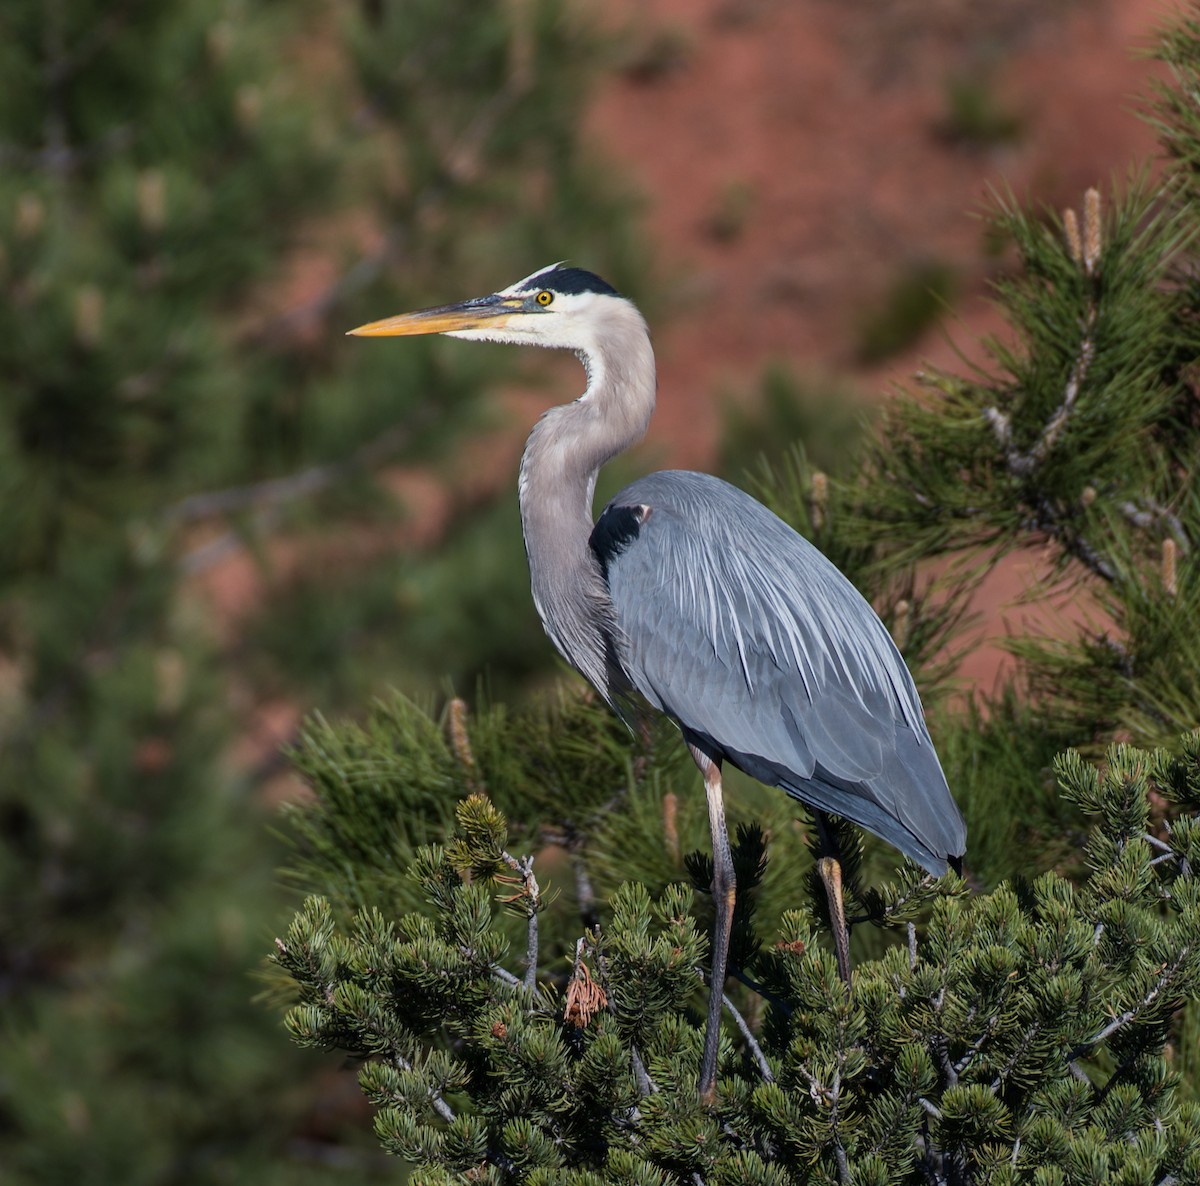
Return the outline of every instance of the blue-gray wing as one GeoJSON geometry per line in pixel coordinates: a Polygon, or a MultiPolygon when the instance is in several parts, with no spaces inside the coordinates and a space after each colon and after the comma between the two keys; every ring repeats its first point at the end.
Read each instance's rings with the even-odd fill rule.
{"type": "Polygon", "coordinates": [[[590,541],[607,582],[621,636],[613,642],[627,678],[648,701],[755,778],[782,788],[811,806],[857,822],[937,874],[965,850],[965,828],[931,743],[913,681],[885,627],[855,588],[820,552],[753,498],[719,479],[696,473],[667,470],[636,481],[616,495],[597,522],[590,541]]]}

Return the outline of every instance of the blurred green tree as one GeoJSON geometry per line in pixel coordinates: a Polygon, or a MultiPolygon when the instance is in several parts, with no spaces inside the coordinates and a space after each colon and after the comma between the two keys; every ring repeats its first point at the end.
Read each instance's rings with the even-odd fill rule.
{"type": "MultiPolygon", "coordinates": [[[[254,639],[198,617],[192,581],[234,550],[251,545],[269,584],[273,536],[284,531],[312,540],[402,521],[405,509],[373,482],[380,466],[423,456],[465,428],[478,373],[419,349],[403,359],[344,349],[339,329],[433,287],[439,268],[468,260],[480,276],[509,257],[581,245],[601,226],[618,228],[609,262],[618,274],[623,207],[576,146],[577,115],[597,51],[587,27],[544,0],[503,6],[270,4],[259,0],[192,0],[106,5],[90,0],[11,0],[0,13],[0,598],[0,1007],[0,1161],[6,1181],[25,1183],[324,1179],[320,1157],[285,1160],[310,1097],[250,1006],[252,960],[273,896],[265,873],[277,860],[246,776],[225,757],[250,687],[288,696],[244,658],[254,639]]],[[[326,570],[325,610],[340,592],[326,570]]]]}

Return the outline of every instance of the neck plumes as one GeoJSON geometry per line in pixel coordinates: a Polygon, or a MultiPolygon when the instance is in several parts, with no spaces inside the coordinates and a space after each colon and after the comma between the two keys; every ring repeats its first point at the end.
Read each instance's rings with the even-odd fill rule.
{"type": "Polygon", "coordinates": [[[587,370],[588,390],[575,402],[549,410],[536,425],[527,442],[520,469],[519,501],[534,600],[545,629],[558,651],[607,697],[612,695],[611,647],[612,613],[606,586],[587,543],[592,529],[592,501],[597,472],[604,463],[644,437],[655,403],[655,365],[646,324],[633,306],[615,299],[604,327],[603,341],[586,344],[579,352],[587,370]]]}

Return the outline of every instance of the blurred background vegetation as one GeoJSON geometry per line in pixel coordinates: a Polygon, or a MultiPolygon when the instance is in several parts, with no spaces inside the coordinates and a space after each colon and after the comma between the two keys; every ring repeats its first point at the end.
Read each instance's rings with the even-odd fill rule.
{"type": "Polygon", "coordinates": [[[627,196],[579,142],[580,108],[607,49],[578,9],[549,3],[280,4],[211,0],[109,5],[87,0],[14,0],[0,19],[0,597],[0,1008],[0,1158],[6,1182],[141,1183],[319,1179],[326,1175],[319,1084],[306,1083],[268,1012],[253,1004],[252,967],[279,912],[264,777],[278,761],[273,744],[246,760],[244,744],[263,701],[348,710],[394,682],[416,688],[472,678],[490,660],[509,687],[531,674],[532,637],[499,628],[523,585],[514,517],[463,501],[441,509],[446,550],[428,561],[417,522],[424,509],[388,478],[415,458],[433,464],[495,416],[474,400],[512,358],[419,347],[403,357],[351,348],[339,330],[440,290],[490,286],[556,254],[575,253],[636,292],[642,270],[627,196]],[[245,605],[219,597],[232,558],[244,560],[258,594],[245,605]],[[450,592],[488,614],[464,637],[450,592]]]}
{"type": "MultiPolygon", "coordinates": [[[[688,291],[649,255],[634,193],[582,131],[591,87],[614,70],[642,86],[687,69],[695,47],[678,27],[599,28],[590,5],[549,0],[359,0],[163,0],[155,4],[90,0],[6,0],[0,18],[0,860],[0,1165],[13,1183],[297,1182],[392,1172],[358,1133],[357,1088],[291,1051],[269,1011],[254,1003],[253,968],[291,899],[274,881],[283,854],[271,830],[284,739],[310,709],[356,718],[391,686],[432,699],[485,682],[493,700],[521,700],[558,676],[530,603],[511,481],[515,435],[496,398],[511,385],[560,399],[563,373],[504,350],[415,340],[400,351],[345,341],[343,329],[409,306],[488,291],[558,257],[586,262],[656,315],[655,293],[688,291]]],[[[871,419],[846,380],[802,378],[777,365],[727,395],[730,413],[716,465],[799,515],[812,514],[812,469],[840,475],[871,419]]],[[[918,341],[958,292],[954,268],[939,258],[906,262],[848,332],[854,359],[875,362],[918,341]]],[[[1012,727],[944,732],[948,767],[999,770],[1043,771],[1061,738],[1027,728],[1029,708],[1007,694],[989,718],[1012,727]]],[[[934,130],[956,149],[1011,143],[1027,123],[992,94],[989,82],[951,84],[934,130]]],[[[703,233],[725,249],[762,213],[754,186],[717,169],[718,195],[703,233]]],[[[860,541],[826,540],[850,572],[868,559],[860,541]]],[[[719,18],[735,31],[753,18],[752,5],[725,5],[719,18]]],[[[998,871],[1012,836],[999,830],[982,858],[998,871]]],[[[945,622],[937,622],[924,653],[934,675],[945,622]]],[[[630,475],[616,465],[601,496],[630,475]]]]}

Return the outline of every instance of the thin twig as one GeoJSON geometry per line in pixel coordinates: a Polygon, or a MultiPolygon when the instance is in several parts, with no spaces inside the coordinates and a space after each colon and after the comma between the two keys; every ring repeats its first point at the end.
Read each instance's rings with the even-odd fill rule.
{"type": "Polygon", "coordinates": [[[525,988],[532,991],[536,986],[536,978],[539,954],[539,913],[540,901],[538,884],[532,868],[533,860],[531,855],[522,862],[521,871],[526,891],[530,899],[527,921],[527,946],[526,955],[527,965],[523,983],[525,988]]]}
{"type": "Polygon", "coordinates": [[[775,1079],[767,1059],[744,1017],[734,1005],[728,996],[723,993],[722,998],[724,1005],[734,1020],[757,1064],[765,1082],[774,1083],[775,1079]]]}
{"type": "Polygon", "coordinates": [[[498,965],[492,965],[490,972],[497,978],[510,987],[519,988],[523,987],[522,981],[514,975],[498,965]]]}
{"type": "Polygon", "coordinates": [[[359,447],[348,456],[337,461],[311,466],[290,475],[209,492],[190,495],[167,507],[161,514],[162,521],[170,526],[186,525],[209,518],[255,509],[280,505],[321,491],[362,469],[370,468],[398,451],[412,439],[413,423],[411,419],[403,426],[394,426],[359,447]]]}
{"type": "MultiPolygon", "coordinates": [[[[733,1019],[757,1064],[765,1082],[774,1083],[775,1079],[768,1062],[748,1023],[727,994],[721,993],[724,1006],[733,1019]]],[[[694,970],[703,983],[708,983],[709,979],[701,968],[697,967],[694,970]]]]}
{"type": "MultiPolygon", "coordinates": [[[[1004,451],[1007,469],[1014,478],[1025,481],[1038,470],[1055,446],[1066,427],[1096,352],[1093,337],[1099,307],[1092,296],[1082,323],[1083,336],[1064,388],[1061,403],[1045,424],[1036,442],[1025,453],[1017,448],[1013,440],[1010,416],[995,407],[984,408],[983,414],[1004,451]]],[[[1034,526],[1056,541],[1073,557],[1110,584],[1117,584],[1117,572],[1091,546],[1069,527],[1063,516],[1041,495],[1036,502],[1034,526]]],[[[1094,219],[1089,205],[1088,247],[1080,261],[1088,275],[1092,276],[1098,263],[1098,214],[1094,219]]],[[[1093,191],[1089,191],[1088,201],[1092,202],[1093,191]]]]}
{"type": "Polygon", "coordinates": [[[1057,441],[1066,424],[1094,356],[1094,345],[1092,335],[1097,313],[1096,306],[1092,303],[1085,321],[1085,336],[1067,381],[1062,402],[1044,428],[1042,433],[1025,460],[1029,466],[1028,472],[1040,465],[1057,441]]]}
{"type": "Polygon", "coordinates": [[[786,1001],[773,993],[760,983],[740,969],[733,968],[729,970],[729,975],[747,987],[775,1007],[780,1009],[786,1016],[790,1016],[794,1008],[786,1001]]]}
{"type": "Polygon", "coordinates": [[[500,856],[504,863],[519,876],[522,888],[519,893],[506,900],[506,904],[515,904],[524,898],[527,927],[526,969],[522,984],[529,991],[535,990],[539,953],[539,933],[538,916],[542,906],[539,886],[533,870],[534,859],[532,855],[519,860],[507,851],[501,851],[500,856]]]}
{"type": "Polygon", "coordinates": [[[948,1047],[945,1033],[941,1026],[942,1017],[945,995],[945,988],[941,987],[931,1001],[939,1024],[939,1031],[934,1035],[935,1045],[938,1061],[948,1086],[952,1087],[957,1085],[958,1075],[949,1059],[948,1047]]]}
{"type": "Polygon", "coordinates": [[[658,1092],[657,1087],[647,1071],[636,1047],[631,1045],[631,1060],[640,1095],[644,1097],[658,1092]]]}
{"type": "Polygon", "coordinates": [[[1018,1061],[1026,1051],[1033,1040],[1043,1028],[1041,1021],[1034,1021],[1027,1028],[1020,1042],[996,1077],[990,1085],[992,1092],[998,1091],[1015,1067],[1018,1061]]]}
{"type": "MultiPolygon", "coordinates": [[[[994,1032],[999,1022],[999,1012],[995,1012],[992,1016],[976,1040],[953,1066],[956,1075],[961,1076],[977,1053],[981,1050],[985,1042],[994,1032]]],[[[998,1002],[997,1008],[998,1010],[1005,994],[1001,993],[1001,1002],[998,1002]]]]}
{"type": "MultiPolygon", "coordinates": [[[[850,1186],[851,1179],[846,1151],[838,1129],[839,1118],[838,1107],[840,1100],[841,1074],[840,1065],[844,1057],[844,1052],[839,1048],[839,1067],[835,1070],[830,1092],[830,1125],[834,1135],[834,1150],[839,1180],[842,1186],[850,1186]]],[[[841,1040],[839,1035],[839,1047],[841,1046],[841,1040]]]]}
{"type": "MultiPolygon", "coordinates": [[[[448,1123],[453,1123],[456,1117],[453,1110],[435,1089],[429,1088],[428,1093],[435,1111],[448,1123]]],[[[395,1052],[394,1057],[396,1062],[404,1071],[411,1072],[413,1068],[411,1063],[401,1054],[395,1052]]]]}
{"type": "Polygon", "coordinates": [[[1059,511],[1045,498],[1041,496],[1036,504],[1033,526],[1058,542],[1070,556],[1079,561],[1092,572],[1110,584],[1118,584],[1118,573],[1090,544],[1068,527],[1059,511]]]}
{"type": "Polygon", "coordinates": [[[1190,551],[1190,541],[1180,519],[1174,514],[1150,499],[1144,498],[1143,505],[1148,509],[1142,509],[1130,500],[1120,504],[1120,510],[1127,520],[1135,526],[1145,529],[1152,528],[1159,519],[1166,524],[1171,534],[1185,554],[1190,551]]]}
{"type": "Polygon", "coordinates": [[[1090,1087],[1094,1086],[1091,1079],[1076,1061],[1069,1061],[1067,1065],[1070,1072],[1077,1081],[1090,1087]]]}
{"type": "Polygon", "coordinates": [[[934,884],[936,879],[931,875],[927,874],[922,879],[892,902],[884,905],[879,912],[872,914],[863,914],[854,916],[847,919],[847,925],[852,927],[867,922],[871,922],[890,916],[894,916],[904,909],[911,900],[934,884]]]}
{"type": "MultiPolygon", "coordinates": [[[[297,499],[319,493],[356,472],[371,468],[408,443],[414,427],[418,428],[433,417],[433,408],[416,409],[405,426],[389,429],[339,461],[309,467],[293,475],[187,497],[167,508],[162,515],[162,520],[172,527],[245,510],[253,510],[253,526],[256,531],[265,531],[275,523],[284,505],[297,499]]],[[[232,529],[184,554],[180,561],[181,571],[190,576],[211,568],[230,553],[244,546],[242,530],[232,529]]]]}

